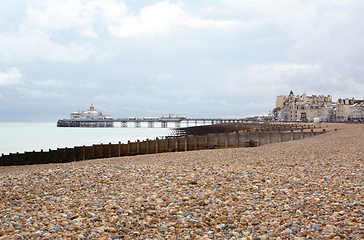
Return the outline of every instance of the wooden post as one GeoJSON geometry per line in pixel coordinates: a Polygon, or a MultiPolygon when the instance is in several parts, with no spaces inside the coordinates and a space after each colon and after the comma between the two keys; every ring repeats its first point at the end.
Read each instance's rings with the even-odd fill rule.
{"type": "MultiPolygon", "coordinates": [[[[42,165],[43,163],[43,149],[41,149],[40,161],[42,165]]],[[[17,157],[19,163],[19,156],[17,152],[17,157]]]]}
{"type": "Polygon", "coordinates": [[[159,140],[160,139],[156,138],[156,153],[160,152],[159,151],[159,140]]]}
{"type": "Polygon", "coordinates": [[[121,143],[119,140],[118,147],[118,157],[122,156],[121,155],[121,143]]]}
{"type": "Polygon", "coordinates": [[[186,135],[185,138],[185,151],[188,151],[188,135],[186,135]]]}
{"type": "Polygon", "coordinates": [[[219,133],[215,132],[215,144],[218,148],[218,134],[219,133]]]}
{"type": "Polygon", "coordinates": [[[137,147],[136,145],[137,149],[137,153],[139,156],[140,152],[140,142],[138,138],[137,143],[137,147]]]}
{"type": "Polygon", "coordinates": [[[260,146],[260,139],[261,141],[260,136],[260,132],[262,131],[258,130],[258,143],[260,146]]]}
{"type": "Polygon", "coordinates": [[[105,157],[103,155],[103,144],[102,142],[100,147],[101,151],[100,149],[101,154],[101,158],[105,157]]]}
{"type": "Polygon", "coordinates": [[[175,139],[176,142],[175,143],[176,152],[178,152],[179,148],[179,139],[178,135],[175,139]]]}
{"type": "Polygon", "coordinates": [[[167,135],[165,140],[166,142],[166,147],[165,151],[168,152],[169,144],[168,137],[167,135]]]}
{"type": "Polygon", "coordinates": [[[239,147],[239,131],[236,131],[236,146],[239,147]]]}
{"type": "Polygon", "coordinates": [[[301,134],[300,138],[303,139],[303,129],[301,129],[301,134]]]}
{"type": "Polygon", "coordinates": [[[33,162],[30,164],[34,164],[36,161],[35,149],[34,151],[33,149],[33,162]]]}
{"type": "Polygon", "coordinates": [[[227,132],[225,132],[225,148],[228,148],[229,144],[229,136],[227,132]]]}
{"type": "Polygon", "coordinates": [[[311,129],[311,137],[315,136],[314,135],[314,131],[315,130],[311,129]]]}
{"type": "Polygon", "coordinates": [[[290,140],[291,141],[293,141],[293,129],[291,129],[290,140]]]}
{"type": "Polygon", "coordinates": [[[83,145],[83,158],[81,159],[85,160],[85,145],[83,145]]]}
{"type": "Polygon", "coordinates": [[[270,139],[271,135],[269,130],[267,130],[267,143],[270,144],[270,139]]]}
{"type": "Polygon", "coordinates": [[[279,133],[278,131],[279,135],[278,143],[279,141],[279,143],[282,142],[282,133],[279,129],[279,133]]]}
{"type": "Polygon", "coordinates": [[[208,135],[206,132],[205,137],[205,147],[208,148],[208,135]]]}
{"type": "Polygon", "coordinates": [[[111,142],[109,142],[109,158],[111,158],[111,151],[112,149],[111,142]]]}
{"type": "Polygon", "coordinates": [[[131,145],[130,140],[128,140],[127,153],[128,156],[130,156],[131,152],[131,145]]]}
{"type": "Polygon", "coordinates": [[[149,154],[150,141],[147,137],[146,142],[146,154],[149,154]]]}
{"type": "Polygon", "coordinates": [[[197,137],[195,133],[194,136],[194,150],[197,150],[197,137]]]}

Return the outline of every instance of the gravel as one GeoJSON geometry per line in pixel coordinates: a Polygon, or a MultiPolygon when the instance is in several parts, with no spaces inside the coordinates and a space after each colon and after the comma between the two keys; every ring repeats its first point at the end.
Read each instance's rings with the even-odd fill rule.
{"type": "Polygon", "coordinates": [[[323,124],[328,133],[313,138],[267,145],[255,148],[233,148],[157,154],[69,163],[26,166],[0,167],[0,239],[202,239],[364,239],[364,164],[364,125],[332,124],[323,124]]]}

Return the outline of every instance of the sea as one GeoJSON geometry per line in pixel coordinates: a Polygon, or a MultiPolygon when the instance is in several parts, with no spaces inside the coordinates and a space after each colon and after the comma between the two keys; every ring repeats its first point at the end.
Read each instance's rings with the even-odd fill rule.
{"type": "Polygon", "coordinates": [[[148,139],[153,139],[173,135],[173,131],[174,123],[170,123],[170,128],[164,128],[158,127],[156,122],[154,128],[149,128],[143,124],[139,129],[132,126],[124,128],[115,124],[115,127],[111,128],[77,128],[57,127],[55,122],[0,122],[0,154],[16,153],[17,152],[22,153],[26,151],[38,151],[42,150],[47,151],[50,149],[54,150],[58,148],[81,146],[91,146],[94,144],[106,144],[110,143],[114,144],[121,143],[133,142],[138,140],[142,141],[148,139]]]}

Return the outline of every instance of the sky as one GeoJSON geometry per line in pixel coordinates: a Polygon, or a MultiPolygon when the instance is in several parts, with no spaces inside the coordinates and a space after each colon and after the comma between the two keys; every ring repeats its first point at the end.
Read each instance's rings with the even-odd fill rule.
{"type": "Polygon", "coordinates": [[[113,117],[157,117],[171,113],[189,117],[246,117],[266,114],[275,107],[275,101],[278,95],[288,95],[291,90],[297,95],[332,95],[334,101],[340,98],[364,99],[364,1],[360,0],[196,0],[173,1],[140,0],[136,1],[104,0],[2,0],[0,4],[0,121],[56,121],[61,118],[68,118],[70,113],[79,110],[87,110],[92,103],[96,109],[113,117]]]}

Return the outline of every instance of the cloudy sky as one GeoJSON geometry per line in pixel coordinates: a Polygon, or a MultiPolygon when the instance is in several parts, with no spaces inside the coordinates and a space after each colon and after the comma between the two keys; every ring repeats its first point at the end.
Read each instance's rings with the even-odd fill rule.
{"type": "Polygon", "coordinates": [[[162,116],[171,113],[193,117],[242,117],[265,114],[275,106],[276,96],[286,94],[291,90],[296,94],[316,94],[333,95],[333,99],[348,97],[364,99],[364,0],[200,0],[165,1],[147,0],[130,1],[126,0],[2,0],[0,4],[0,121],[56,121],[60,118],[69,117],[70,112],[88,108],[92,102],[97,110],[114,117],[162,116]]]}

